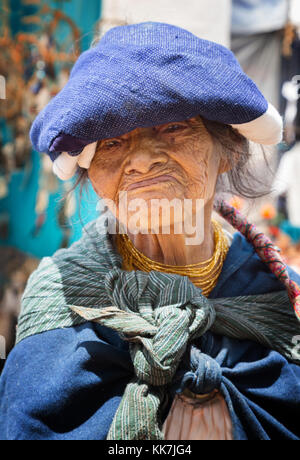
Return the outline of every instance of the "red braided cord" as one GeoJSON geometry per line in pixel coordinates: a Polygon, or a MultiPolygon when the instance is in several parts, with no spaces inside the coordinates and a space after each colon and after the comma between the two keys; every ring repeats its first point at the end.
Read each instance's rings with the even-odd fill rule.
{"type": "Polygon", "coordinates": [[[263,262],[267,264],[270,270],[285,286],[288,292],[289,297],[293,305],[296,316],[300,322],[300,288],[295,282],[290,279],[286,265],[280,256],[279,251],[269,238],[263,233],[258,231],[255,225],[250,223],[240,212],[223,200],[217,200],[215,203],[215,209],[226,221],[243,234],[250,243],[254,246],[255,250],[263,262]]]}

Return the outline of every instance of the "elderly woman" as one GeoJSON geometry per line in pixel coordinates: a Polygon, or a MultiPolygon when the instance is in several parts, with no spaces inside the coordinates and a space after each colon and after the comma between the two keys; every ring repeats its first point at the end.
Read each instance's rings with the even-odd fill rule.
{"type": "Polygon", "coordinates": [[[224,175],[241,195],[252,196],[248,172],[249,140],[263,144],[275,144],[281,140],[282,123],[279,115],[244,73],[230,51],[217,44],[200,39],[177,27],[158,23],[144,23],[114,28],[79,58],[65,87],[36,118],[31,131],[31,139],[36,149],[51,156],[55,173],[62,179],[69,179],[78,171],[81,179],[90,180],[103,205],[101,217],[87,226],[80,241],[42,261],[28,283],[18,324],[17,344],[7,360],[0,384],[0,437],[4,439],[204,439],[299,439],[300,376],[299,329],[299,276],[286,267],[271,242],[235,210],[214,195],[224,175]],[[238,230],[232,237],[212,216],[213,208],[238,230]]]}

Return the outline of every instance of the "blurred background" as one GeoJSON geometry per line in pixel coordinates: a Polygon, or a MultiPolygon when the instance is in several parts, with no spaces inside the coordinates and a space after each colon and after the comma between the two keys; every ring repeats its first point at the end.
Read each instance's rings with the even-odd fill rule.
{"type": "Polygon", "coordinates": [[[286,130],[284,142],[277,148],[266,151],[273,173],[263,167],[261,151],[255,154],[255,166],[259,175],[272,192],[252,205],[236,196],[229,197],[232,203],[248,215],[276,241],[288,263],[300,272],[300,122],[299,99],[300,77],[300,0],[178,0],[23,0],[0,0],[0,367],[14,343],[16,322],[22,294],[28,278],[42,257],[52,255],[58,248],[67,247],[81,236],[82,227],[96,216],[96,197],[92,190],[85,190],[80,204],[78,191],[72,191],[73,181],[62,183],[52,175],[52,166],[49,159],[32,150],[28,135],[31,124],[36,115],[65,84],[72,66],[80,53],[90,47],[95,37],[101,35],[112,26],[151,20],[170,23],[186,28],[198,36],[218,42],[232,49],[246,72],[254,80],[265,95],[280,111],[285,121],[286,130]]]}

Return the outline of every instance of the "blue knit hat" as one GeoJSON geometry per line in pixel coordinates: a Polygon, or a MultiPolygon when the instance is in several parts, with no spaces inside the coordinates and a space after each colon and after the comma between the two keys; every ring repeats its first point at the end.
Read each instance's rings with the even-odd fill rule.
{"type": "Polygon", "coordinates": [[[75,173],[77,165],[88,168],[95,151],[97,141],[106,138],[118,137],[139,127],[147,127],[184,120],[199,115],[207,119],[231,125],[248,139],[263,144],[277,144],[282,138],[282,120],[275,108],[267,102],[252,80],[244,73],[232,52],[216,43],[201,39],[189,32],[178,27],[162,23],[147,22],[138,24],[116,27],[108,31],[96,46],[83,53],[74,65],[67,84],[38,115],[31,128],[30,135],[33,146],[37,151],[48,153],[53,161],[56,174],[63,179],[68,179],[75,173]]]}

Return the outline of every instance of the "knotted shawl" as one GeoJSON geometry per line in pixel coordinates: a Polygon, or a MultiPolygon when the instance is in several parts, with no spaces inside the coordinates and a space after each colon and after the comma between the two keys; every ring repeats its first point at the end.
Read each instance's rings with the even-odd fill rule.
{"type": "MultiPolygon", "coordinates": [[[[291,307],[292,302],[297,315],[299,288],[288,277],[286,268],[272,243],[259,233],[227,205],[223,202],[218,205],[223,216],[234,223],[257,248],[257,252],[264,250],[271,270],[287,285],[287,290],[263,295],[213,299],[208,299],[203,296],[200,289],[194,286],[187,277],[157,272],[127,272],[121,269],[122,261],[114,246],[109,233],[99,234],[99,225],[96,221],[88,225],[81,240],[66,250],[60,250],[51,258],[45,258],[30,279],[23,297],[22,311],[19,319],[17,341],[34,334],[53,329],[74,326],[89,321],[95,321],[116,331],[130,343],[130,351],[135,373],[134,380],[128,384],[108,434],[108,439],[162,439],[160,417],[168,389],[183,356],[193,340],[203,335],[207,330],[233,338],[251,340],[275,350],[294,363],[300,364],[299,356],[293,354],[293,337],[300,334],[299,323],[291,307]]],[[[212,359],[201,352],[196,357],[203,369],[203,377],[209,372],[212,359]]]]}

